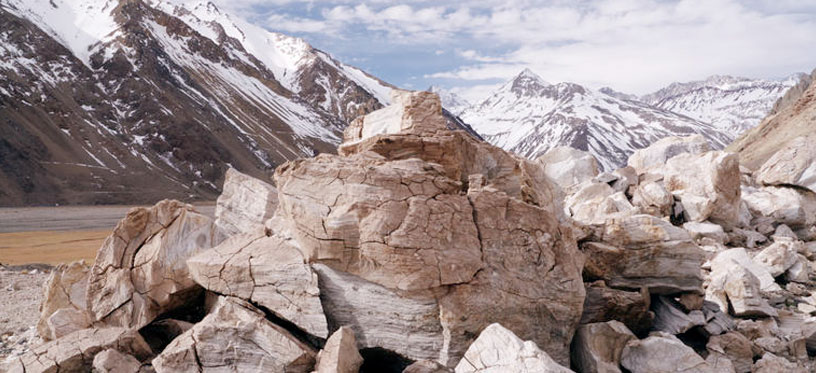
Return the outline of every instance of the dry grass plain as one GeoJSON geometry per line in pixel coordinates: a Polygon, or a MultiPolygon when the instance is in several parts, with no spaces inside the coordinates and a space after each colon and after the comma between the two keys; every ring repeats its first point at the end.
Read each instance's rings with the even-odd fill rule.
{"type": "MultiPolygon", "coordinates": [[[[61,207],[0,208],[0,265],[18,265],[39,263],[56,264],[84,259],[89,263],[93,262],[97,251],[116,224],[134,206],[69,206],[61,207]]],[[[212,217],[215,207],[213,203],[196,204],[197,211],[212,217]]]]}

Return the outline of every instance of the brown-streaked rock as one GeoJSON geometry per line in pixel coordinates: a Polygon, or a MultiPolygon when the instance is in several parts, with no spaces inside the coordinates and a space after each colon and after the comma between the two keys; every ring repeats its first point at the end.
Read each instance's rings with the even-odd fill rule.
{"type": "Polygon", "coordinates": [[[752,373],[776,373],[780,372],[793,373],[806,373],[808,370],[796,363],[790,361],[767,351],[762,357],[762,358],[755,362],[751,370],[752,373]]]}
{"type": "Polygon", "coordinates": [[[95,325],[121,326],[131,328],[141,328],[163,313],[184,305],[200,293],[201,289],[189,276],[186,260],[195,254],[211,247],[214,234],[212,219],[196,212],[192,206],[176,201],[164,200],[149,208],[139,207],[131,209],[125,218],[119,222],[111,235],[107,238],[98,252],[89,280],[87,295],[88,308],[95,325]]]}
{"type": "Polygon", "coordinates": [[[603,279],[610,287],[636,288],[646,287],[654,294],[668,294],[686,292],[695,292],[702,293],[702,276],[700,267],[703,262],[703,252],[691,239],[688,233],[666,221],[650,215],[636,215],[621,219],[614,219],[599,227],[588,241],[582,244],[582,251],[587,255],[583,275],[592,279],[603,279]]]}
{"type": "Polygon", "coordinates": [[[353,331],[347,327],[340,327],[328,339],[324,347],[317,355],[315,371],[318,373],[357,373],[363,363],[363,359],[358,350],[356,341],[353,331]]]}
{"type": "Polygon", "coordinates": [[[572,364],[581,372],[620,373],[620,359],[623,348],[630,340],[637,338],[625,325],[617,321],[610,321],[602,323],[594,323],[579,326],[572,343],[571,352],[572,364]]]}
{"type": "Polygon", "coordinates": [[[754,352],[751,341],[740,333],[736,332],[729,332],[724,334],[710,337],[706,347],[710,355],[721,355],[731,361],[736,373],[744,373],[751,372],[751,368],[753,364],[754,352]]]}
{"type": "Polygon", "coordinates": [[[233,371],[265,371],[310,372],[314,367],[316,350],[299,340],[282,327],[267,320],[262,312],[243,300],[231,297],[220,297],[211,313],[190,329],[172,341],[151,363],[157,372],[197,371],[202,372],[233,371]]]}
{"type": "Polygon", "coordinates": [[[455,373],[494,371],[521,372],[525,371],[534,372],[540,372],[565,373],[572,371],[560,365],[551,358],[532,341],[524,341],[507,329],[498,324],[491,324],[484,330],[468,349],[455,369],[455,373]]]}
{"type": "Polygon", "coordinates": [[[233,168],[229,168],[226,172],[222,192],[217,199],[215,213],[215,223],[219,236],[217,243],[230,236],[241,233],[262,232],[264,223],[273,216],[278,204],[277,191],[275,187],[266,182],[241,173],[233,168]]]}
{"type": "Polygon", "coordinates": [[[762,266],[774,277],[780,276],[795,264],[797,260],[797,252],[801,249],[802,243],[796,240],[784,238],[779,238],[772,244],[758,253],[753,257],[753,261],[762,266]]]}
{"type": "Polygon", "coordinates": [[[639,334],[647,332],[652,326],[654,319],[654,313],[650,311],[650,297],[647,290],[636,292],[609,288],[601,280],[586,285],[586,296],[580,324],[598,323],[616,320],[621,322],[634,332],[639,334]]]}
{"type": "Polygon", "coordinates": [[[687,313],[682,309],[682,305],[670,298],[663,296],[658,296],[652,303],[652,309],[655,314],[654,329],[660,331],[675,335],[685,333],[694,327],[706,325],[706,320],[703,312],[699,310],[693,310],[687,313]]]}
{"type": "Polygon", "coordinates": [[[635,188],[632,198],[632,204],[636,207],[643,213],[654,215],[659,217],[671,215],[674,199],[671,193],[667,191],[661,182],[653,181],[648,181],[640,184],[635,188]]]}
{"type": "Polygon", "coordinates": [[[191,277],[205,289],[224,295],[237,297],[251,302],[267,309],[280,317],[293,323],[303,330],[317,337],[324,338],[328,337],[328,328],[319,297],[318,276],[306,262],[301,252],[291,242],[278,237],[255,234],[240,234],[230,237],[219,245],[190,258],[187,262],[191,277]]]}

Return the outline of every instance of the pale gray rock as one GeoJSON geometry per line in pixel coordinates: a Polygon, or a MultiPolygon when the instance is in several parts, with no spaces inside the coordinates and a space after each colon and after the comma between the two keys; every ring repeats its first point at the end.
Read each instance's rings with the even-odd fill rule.
{"type": "Polygon", "coordinates": [[[760,282],[760,290],[769,292],[781,290],[781,287],[776,283],[774,278],[766,267],[752,260],[744,248],[733,248],[718,253],[711,261],[711,266],[712,272],[727,272],[729,267],[733,266],[732,260],[753,274],[760,282]]]}
{"type": "Polygon", "coordinates": [[[634,168],[638,174],[643,174],[652,170],[661,168],[672,158],[678,155],[687,153],[696,154],[700,154],[710,150],[710,146],[703,136],[699,135],[684,137],[667,137],[657,141],[646,148],[635,151],[628,159],[628,165],[634,168]]]}
{"type": "Polygon", "coordinates": [[[776,229],[771,238],[775,240],[779,238],[784,238],[796,240],[798,237],[797,235],[791,228],[784,224],[780,224],[776,229]]]}
{"type": "Polygon", "coordinates": [[[767,185],[794,185],[800,187],[809,189],[816,193],[816,148],[812,142],[808,138],[802,137],[797,137],[787,143],[785,147],[779,150],[764,163],[756,173],[756,178],[758,182],[767,185]]]}
{"type": "Polygon", "coordinates": [[[752,214],[756,217],[765,217],[778,224],[784,224],[794,229],[809,227],[816,223],[816,197],[813,193],[801,191],[793,188],[769,186],[757,189],[749,187],[743,187],[742,197],[752,214]]]}
{"type": "Polygon", "coordinates": [[[53,340],[77,330],[87,328],[91,322],[86,310],[86,290],[90,273],[90,267],[83,261],[66,264],[60,264],[53,269],[44,287],[42,301],[40,305],[40,316],[37,326],[38,333],[44,340],[53,340]],[[59,311],[60,315],[54,316],[59,311]]]}
{"type": "Polygon", "coordinates": [[[181,306],[199,294],[200,288],[189,275],[186,262],[189,257],[211,247],[214,234],[212,219],[196,212],[192,206],[176,201],[164,200],[149,208],[139,207],[131,209],[125,218],[119,222],[111,235],[107,238],[98,252],[89,280],[87,294],[88,309],[96,325],[122,326],[132,328],[139,328],[146,325],[161,314],[181,306]]]}
{"type": "Polygon", "coordinates": [[[777,240],[771,245],[761,251],[754,256],[753,260],[760,265],[765,267],[768,272],[774,277],[780,276],[797,262],[797,254],[802,243],[798,241],[783,238],[777,240]]]}
{"type": "Polygon", "coordinates": [[[723,312],[728,312],[732,310],[735,316],[776,316],[777,312],[760,294],[760,280],[750,271],[735,260],[726,261],[721,259],[712,264],[711,280],[706,290],[706,299],[719,305],[723,312]]]}
{"type": "Polygon", "coordinates": [[[523,341],[512,332],[498,324],[490,324],[471,345],[455,368],[455,373],[480,372],[489,372],[493,373],[506,372],[532,373],[537,372],[567,373],[573,371],[560,365],[551,358],[532,341],[523,341]]]}
{"type": "Polygon", "coordinates": [[[652,215],[635,215],[621,219],[614,219],[599,227],[587,243],[582,244],[582,249],[586,256],[584,273],[591,278],[602,279],[612,287],[636,288],[646,287],[653,294],[668,294],[688,291],[702,293],[702,274],[700,268],[703,261],[703,252],[691,239],[688,232],[652,215]]]}
{"type": "Polygon", "coordinates": [[[315,336],[323,338],[328,337],[328,328],[321,304],[317,275],[306,262],[301,252],[293,245],[292,241],[273,236],[269,237],[262,234],[240,234],[230,237],[219,245],[190,258],[187,262],[190,274],[194,280],[204,288],[219,294],[237,297],[254,303],[293,323],[303,330],[315,336]]]}
{"type": "Polygon", "coordinates": [[[535,161],[541,164],[546,175],[568,193],[576,186],[597,176],[599,172],[598,167],[598,162],[590,153],[567,146],[560,146],[549,149],[544,155],[537,158],[535,161]]]}
{"type": "Polygon", "coordinates": [[[142,364],[134,357],[130,355],[122,353],[114,349],[108,349],[99,353],[94,357],[92,366],[95,373],[138,373],[142,364]]]}
{"type": "Polygon", "coordinates": [[[739,158],[737,154],[718,151],[714,151],[701,154],[683,154],[675,157],[668,161],[664,170],[664,187],[683,203],[684,215],[688,221],[699,222],[708,220],[721,225],[728,230],[736,225],[739,220],[741,195],[740,185],[739,158]]]}
{"type": "Polygon", "coordinates": [[[654,181],[650,181],[639,184],[634,190],[632,200],[632,204],[641,210],[641,212],[660,217],[671,215],[674,199],[671,193],[666,190],[662,183],[654,181]]]}
{"type": "Polygon", "coordinates": [[[805,284],[809,283],[810,277],[810,269],[811,265],[807,258],[801,254],[797,254],[795,263],[785,272],[785,276],[787,280],[791,282],[795,282],[805,284]]]}
{"type": "Polygon", "coordinates": [[[618,321],[609,321],[602,323],[594,323],[579,326],[572,343],[571,357],[572,363],[579,372],[616,373],[622,372],[619,367],[621,354],[624,347],[629,341],[637,338],[625,325],[618,321]]]}
{"type": "Polygon", "coordinates": [[[74,332],[56,340],[41,345],[33,349],[13,362],[9,369],[9,373],[21,373],[90,371],[96,354],[108,349],[114,349],[133,356],[139,359],[146,359],[153,353],[138,331],[123,328],[113,327],[107,328],[84,329],[74,332]]]}
{"type": "Polygon", "coordinates": [[[614,189],[605,183],[598,183],[590,181],[580,185],[574,186],[576,190],[574,194],[568,196],[565,201],[565,206],[573,220],[585,225],[598,224],[603,224],[609,219],[625,217],[634,214],[636,211],[623,192],[615,192],[614,189]]]}
{"type": "Polygon", "coordinates": [[[683,224],[683,229],[689,232],[693,239],[698,240],[705,238],[709,238],[719,243],[724,243],[728,240],[728,236],[720,225],[707,222],[688,222],[683,224]]]}
{"type": "Polygon", "coordinates": [[[218,242],[227,237],[241,233],[263,232],[263,223],[273,216],[278,204],[278,193],[275,187],[268,183],[241,173],[233,168],[229,168],[226,173],[221,195],[217,199],[215,214],[215,225],[221,237],[218,242]]]}
{"type": "Polygon", "coordinates": [[[267,320],[264,314],[245,301],[231,297],[220,297],[210,314],[190,329],[172,341],[151,363],[157,372],[219,372],[228,371],[235,372],[250,371],[311,372],[314,366],[316,353],[313,348],[300,341],[283,328],[267,320]]]}
{"type": "Polygon", "coordinates": [[[621,365],[629,371],[634,373],[672,372],[695,373],[710,373],[714,372],[711,366],[689,347],[684,344],[673,335],[657,332],[642,340],[630,340],[623,350],[621,357],[621,365]]]}
{"type": "Polygon", "coordinates": [[[777,356],[767,351],[753,366],[751,372],[754,373],[778,373],[782,372],[789,373],[806,373],[808,370],[803,367],[784,358],[777,356]]]}
{"type": "Polygon", "coordinates": [[[328,339],[323,349],[317,354],[315,371],[318,373],[357,373],[363,363],[363,359],[358,350],[356,340],[353,331],[347,327],[340,327],[328,339]]]}

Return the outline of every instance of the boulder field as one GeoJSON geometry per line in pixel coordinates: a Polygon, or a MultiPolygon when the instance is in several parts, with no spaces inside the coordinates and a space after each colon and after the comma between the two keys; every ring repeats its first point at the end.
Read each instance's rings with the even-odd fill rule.
{"type": "Polygon", "coordinates": [[[47,342],[1,367],[11,372],[231,372],[235,371],[312,372],[805,372],[816,370],[816,284],[811,277],[816,261],[816,196],[812,179],[813,155],[808,145],[793,141],[754,173],[740,166],[738,154],[712,150],[701,137],[667,138],[635,153],[624,168],[600,174],[597,161],[583,151],[560,147],[532,161],[494,147],[462,131],[448,129],[438,96],[429,92],[392,91],[393,104],[352,121],[336,153],[289,161],[276,169],[273,180],[258,180],[230,169],[213,220],[172,199],[128,212],[102,246],[92,267],[77,262],[56,267],[45,286],[37,332],[47,342]]]}

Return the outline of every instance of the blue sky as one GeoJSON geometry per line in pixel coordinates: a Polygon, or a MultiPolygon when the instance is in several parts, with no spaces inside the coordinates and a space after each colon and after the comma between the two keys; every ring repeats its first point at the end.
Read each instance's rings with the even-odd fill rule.
{"type": "Polygon", "coordinates": [[[760,78],[781,78],[795,72],[809,72],[816,67],[816,0],[552,0],[544,1],[520,0],[402,1],[380,0],[357,2],[341,0],[307,1],[273,0],[215,0],[218,5],[270,30],[302,37],[314,46],[330,53],[347,63],[358,66],[387,81],[405,88],[423,89],[432,84],[444,86],[474,101],[527,66],[550,82],[572,81],[596,88],[607,86],[626,93],[645,94],[673,82],[701,79],[713,74],[726,74],[760,78]]]}

